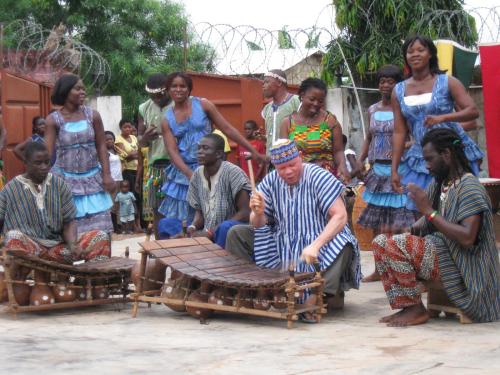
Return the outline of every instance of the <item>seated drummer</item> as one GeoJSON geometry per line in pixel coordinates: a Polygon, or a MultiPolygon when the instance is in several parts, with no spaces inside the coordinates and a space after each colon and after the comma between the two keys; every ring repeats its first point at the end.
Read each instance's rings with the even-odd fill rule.
{"type": "Polygon", "coordinates": [[[401,309],[397,313],[384,317],[379,321],[391,326],[405,326],[425,323],[430,318],[421,300],[421,290],[416,280],[432,280],[442,284],[450,300],[471,319],[478,322],[488,322],[500,319],[500,269],[498,251],[495,244],[491,205],[485,189],[473,174],[459,136],[453,130],[442,128],[429,131],[422,140],[423,154],[428,169],[435,179],[426,192],[414,184],[408,184],[409,193],[423,217],[411,227],[410,232],[390,237],[382,234],[375,238],[372,245],[377,269],[380,275],[392,309],[401,309]]]}
{"type": "MultiPolygon", "coordinates": [[[[341,196],[344,186],[329,172],[313,164],[304,163],[293,141],[281,140],[270,149],[271,161],[276,169],[265,176],[250,200],[250,226],[234,226],[228,234],[226,249],[236,255],[250,260],[255,259],[256,264],[263,267],[286,270],[291,266],[298,272],[309,272],[314,271],[313,263],[318,262],[325,278],[325,293],[331,296],[336,296],[340,303],[337,307],[342,307],[344,292],[352,287],[358,288],[361,274],[357,241],[352,235],[347,224],[347,213],[341,196]]],[[[306,303],[315,304],[315,296],[310,296],[306,303]]]]}
{"type": "MultiPolygon", "coordinates": [[[[97,230],[84,233],[77,238],[75,217],[76,211],[70,188],[62,179],[49,173],[52,160],[44,143],[31,142],[25,149],[25,159],[26,173],[18,176],[11,180],[0,193],[0,224],[4,237],[4,245],[6,249],[22,250],[46,260],[69,264],[77,260],[92,260],[110,257],[110,238],[105,232],[97,230]]],[[[22,280],[30,270],[21,271],[11,277],[22,280]]],[[[35,281],[45,281],[46,275],[42,273],[35,273],[35,281]]]]}
{"type": "Polygon", "coordinates": [[[224,139],[218,135],[213,133],[205,136],[199,142],[197,155],[200,166],[195,170],[190,181],[187,197],[189,204],[196,211],[192,224],[186,229],[189,236],[207,236],[220,246],[225,247],[227,233],[232,226],[249,222],[249,193],[251,189],[248,178],[242,169],[232,163],[225,161],[224,146],[224,139]]]}

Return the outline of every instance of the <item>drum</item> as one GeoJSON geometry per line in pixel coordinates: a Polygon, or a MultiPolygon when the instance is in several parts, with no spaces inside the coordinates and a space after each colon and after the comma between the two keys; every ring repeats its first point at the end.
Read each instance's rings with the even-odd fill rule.
{"type": "Polygon", "coordinates": [[[480,178],[479,180],[480,182],[485,188],[489,196],[492,206],[493,213],[497,212],[499,208],[500,198],[500,179],[494,178],[480,178]]]}

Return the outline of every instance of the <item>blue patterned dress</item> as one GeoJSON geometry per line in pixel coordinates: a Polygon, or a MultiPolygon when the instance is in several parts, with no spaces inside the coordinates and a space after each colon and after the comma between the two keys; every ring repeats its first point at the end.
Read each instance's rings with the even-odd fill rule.
{"type": "MultiPolygon", "coordinates": [[[[314,272],[314,265],[308,265],[300,260],[302,250],[316,239],[324,229],[328,222],[328,210],[343,191],[344,187],[332,174],[318,166],[305,163],[301,179],[297,185],[290,186],[274,171],[268,174],[259,185],[258,189],[265,197],[265,213],[268,219],[268,225],[255,229],[254,256],[257,265],[268,268],[287,270],[290,265],[294,265],[297,272],[314,272]]],[[[352,257],[349,269],[341,278],[341,290],[347,290],[352,287],[358,288],[361,274],[357,241],[347,225],[333,239],[321,248],[318,260],[322,270],[327,269],[335,260],[347,243],[351,243],[353,247],[352,257]]]]}
{"type": "Polygon", "coordinates": [[[95,140],[95,134],[92,119],[92,108],[81,106],[85,118],[78,121],[65,121],[61,113],[57,111],[53,113],[57,129],[56,148],[56,161],[52,168],[52,173],[63,178],[71,188],[75,205],[77,210],[76,217],[78,235],[93,230],[101,230],[110,233],[113,229],[110,212],[113,203],[110,196],[103,188],[102,170],[98,157],[95,140]]]}
{"type": "MultiPolygon", "coordinates": [[[[193,171],[198,167],[197,152],[199,141],[206,135],[212,132],[212,125],[210,120],[202,107],[200,98],[191,96],[192,110],[191,116],[181,123],[177,123],[172,106],[168,109],[165,115],[173,135],[177,142],[179,153],[186,165],[193,171]]],[[[193,221],[194,211],[189,205],[187,199],[187,193],[189,185],[189,180],[179,169],[172,164],[166,168],[166,182],[161,189],[165,197],[159,208],[159,212],[166,218],[189,222],[193,221]]]]}
{"type": "MultiPolygon", "coordinates": [[[[370,121],[369,131],[372,136],[367,157],[372,167],[364,180],[366,188],[363,194],[363,198],[368,204],[358,219],[360,225],[379,231],[388,229],[397,230],[411,226],[418,218],[418,212],[406,209],[407,195],[394,193],[391,182],[392,139],[394,127],[394,115],[392,111],[382,111],[378,110],[380,102],[369,107],[370,121]]],[[[399,165],[399,173],[403,174],[407,169],[404,162],[399,165]]]]}
{"type": "MultiPolygon", "coordinates": [[[[440,115],[454,112],[454,103],[449,91],[448,84],[448,76],[445,74],[438,74],[433,87],[431,100],[428,104],[409,106],[404,101],[406,81],[398,83],[395,88],[396,93],[402,113],[406,120],[411,134],[415,141],[402,159],[408,168],[402,175],[401,184],[406,185],[409,183],[414,183],[424,189],[433,181],[433,177],[430,175],[423,157],[421,142],[427,131],[436,128],[446,128],[454,130],[460,137],[464,146],[465,154],[475,175],[479,174],[479,165],[478,161],[484,157],[483,153],[457,122],[446,122],[440,123],[431,127],[425,127],[424,122],[427,115],[440,115]]],[[[408,198],[407,208],[415,210],[416,206],[412,200],[408,198]]]]}

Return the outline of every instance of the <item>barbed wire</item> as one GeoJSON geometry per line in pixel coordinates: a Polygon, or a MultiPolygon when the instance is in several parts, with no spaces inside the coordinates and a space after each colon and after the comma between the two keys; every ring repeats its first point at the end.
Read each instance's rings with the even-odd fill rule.
{"type": "Polygon", "coordinates": [[[91,48],[68,34],[64,25],[60,25],[52,30],[45,29],[39,24],[29,21],[16,20],[4,25],[3,31],[4,45],[4,57],[3,66],[10,70],[44,82],[53,83],[65,72],[77,73],[90,87],[104,89],[108,83],[111,77],[109,65],[104,58],[91,48]]]}
{"type": "MultiPolygon", "coordinates": [[[[332,4],[327,4],[317,17],[316,25],[308,28],[299,28],[276,30],[255,27],[248,25],[211,24],[208,21],[190,25],[190,30],[195,39],[201,43],[211,47],[210,53],[214,63],[216,73],[234,75],[257,75],[271,69],[287,69],[300,62],[304,65],[303,70],[313,73],[318,72],[320,68],[318,60],[310,57],[317,52],[326,52],[332,40],[341,36],[341,32],[336,26],[334,18],[335,12],[332,4]],[[319,26],[318,19],[328,17],[330,22],[324,22],[325,26],[319,26]]],[[[416,31],[423,34],[428,34],[432,24],[432,30],[437,30],[438,35],[455,35],[459,29],[471,35],[477,34],[478,44],[467,46],[477,50],[479,43],[500,42],[500,7],[487,8],[483,7],[465,7],[465,11],[475,19],[474,23],[467,17],[463,17],[464,11],[455,11],[439,10],[420,15],[416,31]]],[[[364,17],[369,20],[368,14],[364,17]]]]}

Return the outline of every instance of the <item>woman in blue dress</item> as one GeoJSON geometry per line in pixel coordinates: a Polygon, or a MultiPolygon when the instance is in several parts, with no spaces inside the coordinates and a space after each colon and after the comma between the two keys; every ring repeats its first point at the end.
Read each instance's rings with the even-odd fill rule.
{"type": "Polygon", "coordinates": [[[190,223],[194,215],[194,211],[187,202],[187,193],[189,182],[194,171],[198,167],[197,154],[199,140],[212,131],[212,124],[216,125],[221,131],[234,141],[246,148],[261,162],[266,162],[266,157],[258,153],[252,145],[221,115],[213,103],[204,98],[190,96],[193,86],[191,77],[181,72],[176,72],[169,75],[167,79],[167,88],[174,105],[168,109],[162,122],[162,133],[166,148],[170,157],[171,164],[166,168],[166,182],[162,189],[165,197],[159,208],[159,212],[167,219],[179,220],[185,223],[190,223]]]}
{"type": "MultiPolygon", "coordinates": [[[[473,120],[477,118],[479,114],[474,102],[461,83],[455,77],[450,77],[438,68],[437,50],[433,42],[428,38],[417,35],[407,39],[404,43],[403,48],[404,60],[410,71],[410,77],[404,81],[397,84],[391,98],[394,114],[393,153],[391,169],[391,180],[393,188],[396,192],[403,192],[405,186],[409,183],[414,183],[425,189],[433,179],[428,170],[422,154],[421,141],[428,130],[435,128],[446,128],[454,130],[459,136],[473,172],[477,175],[479,171],[480,161],[485,155],[465,132],[459,123],[473,120]],[[404,145],[409,132],[415,141],[403,157],[404,145]],[[408,168],[400,177],[398,173],[398,167],[403,160],[408,168]]],[[[416,210],[414,202],[408,198],[407,208],[416,210]]]]}
{"type": "Polygon", "coordinates": [[[109,233],[113,230],[110,211],[112,204],[111,196],[105,191],[112,191],[115,185],[110,173],[108,154],[102,120],[99,113],[84,105],[85,95],[85,88],[83,82],[78,76],[71,74],[65,74],[59,78],[54,87],[51,99],[53,104],[63,107],[48,116],[46,121],[45,140],[50,153],[56,148],[56,161],[52,168],[52,173],[58,175],[64,179],[71,189],[76,208],[77,234],[97,230],[109,233]]]}

